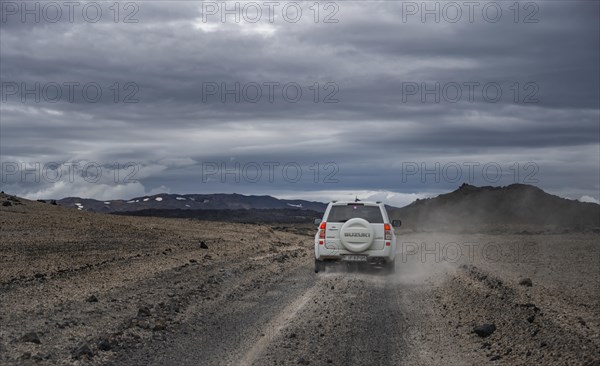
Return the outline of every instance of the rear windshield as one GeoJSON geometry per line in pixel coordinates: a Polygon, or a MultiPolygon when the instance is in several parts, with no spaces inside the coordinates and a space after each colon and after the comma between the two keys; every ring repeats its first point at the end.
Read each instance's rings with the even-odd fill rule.
{"type": "Polygon", "coordinates": [[[327,219],[328,222],[345,222],[353,218],[361,218],[366,220],[371,223],[383,223],[383,219],[380,208],[377,206],[349,205],[342,206],[338,205],[336,206],[332,206],[329,215],[327,219]]]}

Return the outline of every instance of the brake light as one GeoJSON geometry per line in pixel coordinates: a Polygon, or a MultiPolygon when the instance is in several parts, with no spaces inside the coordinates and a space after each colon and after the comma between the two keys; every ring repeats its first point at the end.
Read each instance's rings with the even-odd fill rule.
{"type": "Polygon", "coordinates": [[[384,239],[387,240],[391,240],[392,238],[391,225],[386,223],[384,225],[384,239]]]}
{"type": "Polygon", "coordinates": [[[324,239],[325,238],[326,228],[326,222],[322,222],[319,227],[319,237],[320,239],[324,239]]]}

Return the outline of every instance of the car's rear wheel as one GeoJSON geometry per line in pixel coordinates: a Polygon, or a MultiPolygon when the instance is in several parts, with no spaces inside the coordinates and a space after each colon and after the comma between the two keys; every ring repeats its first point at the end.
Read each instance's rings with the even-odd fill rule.
{"type": "Polygon", "coordinates": [[[385,273],[391,274],[396,272],[395,265],[395,261],[384,262],[383,270],[385,271],[385,273]]]}
{"type": "Polygon", "coordinates": [[[325,262],[315,259],[315,264],[314,269],[316,274],[317,273],[321,272],[325,270],[325,262]]]}

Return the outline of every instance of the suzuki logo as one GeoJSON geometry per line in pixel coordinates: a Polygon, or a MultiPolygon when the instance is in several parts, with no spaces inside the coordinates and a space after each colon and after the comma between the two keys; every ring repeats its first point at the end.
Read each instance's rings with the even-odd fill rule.
{"type": "Polygon", "coordinates": [[[370,237],[370,233],[345,233],[344,236],[347,237],[370,237]]]}

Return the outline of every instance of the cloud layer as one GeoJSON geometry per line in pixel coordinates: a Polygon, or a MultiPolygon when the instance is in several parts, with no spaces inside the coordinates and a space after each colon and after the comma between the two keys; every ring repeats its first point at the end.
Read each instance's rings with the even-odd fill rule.
{"type": "Polygon", "coordinates": [[[16,10],[3,4],[0,43],[2,94],[0,133],[0,153],[3,164],[3,186],[19,194],[121,198],[160,189],[176,192],[232,192],[327,198],[355,192],[392,197],[435,194],[467,182],[477,184],[533,183],[553,193],[573,198],[599,200],[600,180],[599,3],[590,1],[521,3],[481,2],[472,11],[462,3],[450,9],[445,2],[429,2],[425,10],[419,2],[324,2],[315,7],[312,2],[277,2],[271,19],[263,2],[240,2],[238,11],[233,2],[183,2],[133,2],[127,9],[122,3],[118,14],[101,2],[102,17],[95,23],[91,7],[85,17],[77,7],[72,21],[65,15],[51,23],[54,9],[40,7],[39,23],[29,14],[23,21],[21,2],[16,10]],[[106,168],[103,183],[51,181],[9,171],[14,162],[27,164],[94,162],[106,168]],[[136,163],[135,182],[114,180],[114,163],[136,163]],[[256,23],[256,6],[263,12],[256,23]]]}

